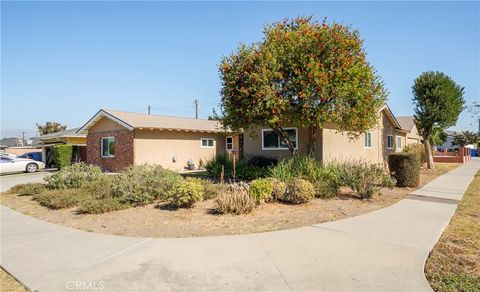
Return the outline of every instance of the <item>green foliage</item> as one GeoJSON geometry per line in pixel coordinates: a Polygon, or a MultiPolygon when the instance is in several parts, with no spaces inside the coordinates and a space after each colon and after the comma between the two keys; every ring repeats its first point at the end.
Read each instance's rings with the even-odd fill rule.
{"type": "Polygon", "coordinates": [[[53,148],[53,159],[57,168],[60,170],[65,167],[71,164],[72,163],[73,155],[73,146],[64,144],[66,145],[61,144],[63,145],[55,145],[53,148]]]}
{"type": "MultiPolygon", "coordinates": [[[[224,167],[224,179],[233,179],[233,160],[228,157],[228,155],[221,154],[207,161],[205,167],[210,177],[219,179],[222,169],[222,164],[224,167]]],[[[249,180],[265,177],[269,174],[268,168],[259,166],[251,165],[245,160],[238,160],[236,163],[236,179],[245,180],[249,180]]]]}
{"type": "Polygon", "coordinates": [[[256,201],[250,196],[248,192],[244,186],[233,186],[229,191],[220,193],[215,200],[215,209],[218,213],[223,214],[237,214],[235,215],[250,213],[254,209],[256,205],[256,201]]]}
{"type": "Polygon", "coordinates": [[[12,194],[25,195],[32,195],[39,194],[46,190],[46,188],[45,184],[41,183],[27,183],[25,184],[20,184],[16,185],[9,189],[8,193],[12,194]]]}
{"type": "Polygon", "coordinates": [[[65,167],[49,176],[45,177],[44,181],[45,180],[49,189],[60,189],[81,188],[85,184],[89,183],[95,180],[104,175],[101,170],[98,166],[90,165],[81,162],[79,163],[75,163],[65,167]]]}
{"type": "Polygon", "coordinates": [[[271,178],[266,178],[271,181],[272,185],[272,200],[281,200],[283,197],[285,193],[286,189],[287,186],[285,182],[280,180],[276,178],[270,177],[271,178]]]}
{"type": "Polygon", "coordinates": [[[420,182],[420,162],[418,154],[412,153],[391,153],[388,158],[388,163],[390,171],[392,176],[396,181],[396,185],[400,187],[417,187],[420,182]]]}
{"type": "Polygon", "coordinates": [[[403,148],[403,152],[407,153],[411,153],[416,154],[419,160],[422,164],[426,162],[425,150],[424,145],[420,144],[408,144],[410,145],[407,145],[403,148]]]}
{"type": "Polygon", "coordinates": [[[315,177],[312,183],[314,184],[315,192],[315,197],[326,199],[335,197],[338,193],[341,185],[341,179],[340,174],[342,170],[339,165],[331,164],[318,169],[315,177]]]}
{"type": "Polygon", "coordinates": [[[303,179],[297,178],[287,183],[287,187],[282,199],[282,201],[293,204],[299,204],[306,203],[315,197],[315,193],[314,186],[308,181],[303,179]]]}
{"type": "Polygon", "coordinates": [[[472,144],[476,144],[480,143],[480,134],[468,131],[464,131],[454,136],[453,140],[453,144],[462,147],[466,145],[472,144]]]}
{"type": "Polygon", "coordinates": [[[252,181],[250,184],[249,193],[256,201],[259,204],[270,201],[272,199],[273,185],[271,180],[267,179],[259,179],[252,181]]]}
{"type": "Polygon", "coordinates": [[[41,205],[50,209],[62,209],[74,207],[88,196],[83,190],[79,189],[55,189],[53,190],[47,190],[39,194],[35,194],[32,198],[36,201],[41,205]]]}
{"type": "Polygon", "coordinates": [[[217,197],[220,187],[220,185],[216,185],[211,182],[211,181],[203,179],[201,179],[200,182],[201,183],[203,187],[204,193],[203,199],[206,200],[213,199],[217,197]]]}
{"type": "Polygon", "coordinates": [[[317,128],[319,124],[335,123],[341,131],[347,131],[351,136],[355,137],[373,127],[377,121],[376,111],[386,99],[386,92],[378,75],[366,59],[366,55],[359,32],[337,23],[329,24],[325,21],[321,24],[309,18],[300,17],[266,26],[263,40],[250,46],[241,45],[236,52],[222,59],[219,69],[222,85],[221,93],[222,97],[221,103],[224,114],[223,123],[235,129],[267,125],[273,129],[284,141],[292,153],[295,149],[285,130],[279,125],[288,124],[293,126],[317,128]]]}
{"type": "Polygon", "coordinates": [[[341,175],[342,183],[349,187],[354,191],[361,196],[362,199],[370,198],[382,188],[386,187],[393,188],[397,182],[386,173],[381,165],[371,164],[364,162],[356,161],[358,162],[351,162],[344,164],[341,175]]]}
{"type": "Polygon", "coordinates": [[[112,198],[113,194],[112,190],[114,185],[114,175],[102,175],[97,178],[83,185],[82,188],[93,200],[108,198],[112,198]]]}
{"type": "Polygon", "coordinates": [[[110,212],[125,209],[131,206],[120,203],[117,198],[111,197],[107,197],[103,198],[96,199],[90,198],[81,200],[78,204],[77,209],[78,212],[84,214],[98,214],[110,212]]]}
{"type": "Polygon", "coordinates": [[[114,181],[112,189],[113,196],[118,197],[121,204],[129,204],[133,206],[139,206],[149,204],[158,199],[163,200],[167,199],[171,194],[173,188],[182,178],[179,174],[159,166],[139,165],[135,165],[126,169],[122,172],[114,176],[114,181]]]}
{"type": "Polygon", "coordinates": [[[432,131],[432,134],[430,138],[431,144],[431,146],[440,145],[444,143],[447,139],[447,135],[444,131],[444,130],[436,126],[435,125],[432,131]]]}
{"type": "Polygon", "coordinates": [[[48,121],[43,125],[36,123],[37,129],[38,127],[38,132],[42,135],[58,132],[66,130],[66,125],[63,125],[57,122],[48,121]]]}
{"type": "Polygon", "coordinates": [[[182,207],[191,208],[196,203],[203,200],[204,190],[202,184],[201,179],[195,178],[187,178],[178,181],[174,184],[168,199],[171,205],[177,207],[182,207]]]}

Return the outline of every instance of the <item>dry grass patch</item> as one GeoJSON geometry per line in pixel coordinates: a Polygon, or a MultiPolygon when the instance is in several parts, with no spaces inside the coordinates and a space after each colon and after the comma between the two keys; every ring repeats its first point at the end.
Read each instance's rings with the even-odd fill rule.
{"type": "Polygon", "coordinates": [[[1,283],[0,287],[0,291],[5,292],[25,292],[27,291],[24,286],[17,281],[9,274],[2,269],[0,269],[0,283],[1,283]]]}
{"type": "Polygon", "coordinates": [[[480,291],[480,182],[480,173],[479,171],[470,185],[458,207],[456,212],[451,221],[432,251],[426,263],[425,272],[430,284],[435,291],[480,291]]]}

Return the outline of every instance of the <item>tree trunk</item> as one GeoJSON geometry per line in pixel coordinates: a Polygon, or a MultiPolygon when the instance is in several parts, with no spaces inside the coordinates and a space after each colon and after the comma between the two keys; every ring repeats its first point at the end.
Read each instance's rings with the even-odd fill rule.
{"type": "Polygon", "coordinates": [[[317,128],[319,127],[311,126],[309,128],[309,145],[308,154],[313,156],[315,155],[316,141],[316,136],[317,128]]]}
{"type": "Polygon", "coordinates": [[[295,148],[293,145],[293,144],[283,128],[282,127],[278,125],[273,125],[275,126],[271,126],[271,127],[277,135],[279,135],[282,140],[287,144],[288,149],[292,155],[295,155],[295,148]]]}
{"type": "Polygon", "coordinates": [[[427,168],[432,170],[434,169],[434,165],[432,149],[430,144],[430,140],[429,137],[425,137],[424,135],[424,142],[425,152],[427,164],[427,168]]]}

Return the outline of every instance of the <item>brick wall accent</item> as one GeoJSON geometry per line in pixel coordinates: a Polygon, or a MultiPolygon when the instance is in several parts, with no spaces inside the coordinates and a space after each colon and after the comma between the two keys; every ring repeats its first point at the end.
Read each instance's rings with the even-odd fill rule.
{"type": "Polygon", "coordinates": [[[96,165],[102,168],[102,170],[112,172],[118,172],[133,164],[133,146],[134,132],[129,130],[121,130],[119,131],[115,131],[99,133],[89,133],[87,136],[87,163],[96,165]],[[111,137],[115,137],[116,144],[115,145],[115,157],[109,158],[101,157],[101,138],[106,137],[111,137]]]}

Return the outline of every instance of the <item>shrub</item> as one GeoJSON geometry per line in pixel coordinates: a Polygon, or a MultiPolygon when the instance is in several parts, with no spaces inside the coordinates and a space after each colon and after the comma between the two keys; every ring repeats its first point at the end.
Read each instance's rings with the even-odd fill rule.
{"type": "Polygon", "coordinates": [[[203,187],[204,193],[203,199],[206,200],[213,199],[217,197],[219,190],[220,186],[218,185],[213,184],[211,181],[203,179],[200,180],[200,181],[203,187]]]}
{"type": "Polygon", "coordinates": [[[41,205],[51,209],[61,209],[74,207],[76,205],[81,201],[88,195],[83,191],[79,189],[64,189],[62,190],[48,190],[42,193],[34,195],[33,199],[37,201],[41,205]]]}
{"type": "Polygon", "coordinates": [[[88,198],[83,200],[78,203],[77,209],[79,213],[88,214],[98,214],[110,212],[125,209],[129,207],[129,205],[120,203],[117,198],[111,197],[107,197],[99,199],[92,198],[88,198]]]}
{"type": "Polygon", "coordinates": [[[10,188],[8,192],[11,194],[28,195],[32,195],[39,194],[46,190],[46,188],[45,184],[41,183],[28,183],[24,184],[21,184],[13,186],[15,187],[10,188]]]}
{"type": "Polygon", "coordinates": [[[73,158],[73,146],[71,145],[55,145],[53,148],[53,160],[57,168],[60,170],[65,167],[71,165],[73,158]]]}
{"type": "Polygon", "coordinates": [[[283,198],[287,186],[286,183],[278,179],[274,178],[270,177],[272,178],[266,178],[271,181],[272,185],[272,200],[279,200],[283,198]]]}
{"type": "Polygon", "coordinates": [[[414,153],[394,153],[389,155],[388,160],[389,168],[391,173],[393,177],[396,181],[396,185],[400,187],[418,187],[420,180],[420,161],[418,155],[414,153]]]}
{"type": "Polygon", "coordinates": [[[228,213],[237,215],[242,214],[250,213],[256,206],[256,202],[243,187],[238,187],[235,192],[229,191],[220,193],[215,201],[215,210],[221,214],[226,214],[228,213]]]}
{"type": "Polygon", "coordinates": [[[233,192],[231,193],[240,192],[249,192],[250,185],[248,183],[242,182],[237,182],[239,183],[229,184],[226,186],[227,192],[233,192]]]}
{"type": "Polygon", "coordinates": [[[49,189],[61,189],[80,188],[85,184],[93,181],[104,175],[99,167],[91,165],[88,165],[82,162],[78,163],[75,163],[65,167],[49,176],[45,177],[44,181],[45,180],[49,189]]]}
{"type": "Polygon", "coordinates": [[[181,180],[174,184],[173,188],[169,197],[170,204],[176,207],[184,207],[188,208],[192,207],[196,203],[203,200],[204,190],[200,179],[196,178],[186,178],[181,180]]]}
{"type": "Polygon", "coordinates": [[[312,182],[317,175],[317,171],[322,168],[321,163],[317,161],[314,157],[309,155],[304,156],[296,155],[288,159],[281,160],[276,166],[271,169],[271,176],[287,182],[298,178],[302,178],[312,182]]]}
{"type": "Polygon", "coordinates": [[[388,175],[384,170],[382,165],[370,164],[366,162],[358,162],[351,162],[344,165],[342,172],[342,182],[362,197],[363,199],[371,197],[382,188],[385,187],[393,188],[395,185],[395,180],[388,175]]]}
{"type": "Polygon", "coordinates": [[[128,168],[114,177],[114,182],[112,186],[112,192],[113,196],[118,197],[121,204],[129,204],[133,206],[137,206],[149,204],[158,199],[163,200],[167,199],[170,195],[174,185],[183,178],[179,174],[159,166],[136,165],[128,168]]]}
{"type": "Polygon", "coordinates": [[[284,201],[293,204],[300,204],[305,203],[309,201],[314,198],[315,193],[313,185],[308,181],[301,179],[297,178],[287,183],[287,187],[282,199],[284,201]]]}
{"type": "Polygon", "coordinates": [[[263,156],[252,156],[247,159],[248,165],[253,166],[264,168],[274,166],[278,163],[277,159],[263,156]]]}
{"type": "Polygon", "coordinates": [[[315,197],[327,199],[325,198],[331,198],[335,197],[338,193],[341,185],[341,176],[340,178],[341,169],[339,165],[333,164],[326,166],[317,170],[313,181],[315,192],[315,197]]]}
{"type": "Polygon", "coordinates": [[[261,204],[272,199],[273,185],[271,180],[265,179],[259,179],[252,181],[250,184],[249,190],[249,194],[255,199],[257,203],[261,204]]]}
{"type": "Polygon", "coordinates": [[[87,193],[94,199],[101,199],[108,198],[112,197],[112,190],[114,182],[114,177],[111,175],[102,175],[97,178],[89,183],[83,184],[82,189],[87,193]]]}
{"type": "MultiPolygon", "coordinates": [[[[233,179],[233,160],[228,157],[228,155],[219,155],[207,161],[205,167],[210,177],[219,179],[222,169],[222,165],[224,168],[224,179],[233,179]]],[[[236,161],[236,179],[249,180],[258,178],[265,177],[269,174],[268,168],[249,164],[246,160],[243,159],[236,161]]]]}
{"type": "Polygon", "coordinates": [[[423,144],[408,144],[410,145],[407,145],[403,148],[403,152],[408,153],[413,153],[417,155],[421,164],[426,163],[425,149],[423,144]]]}

